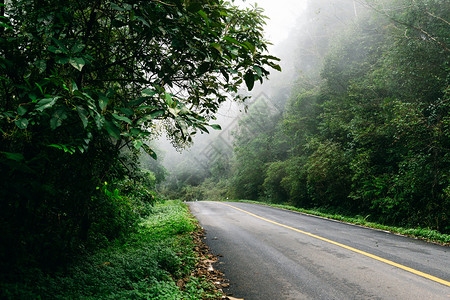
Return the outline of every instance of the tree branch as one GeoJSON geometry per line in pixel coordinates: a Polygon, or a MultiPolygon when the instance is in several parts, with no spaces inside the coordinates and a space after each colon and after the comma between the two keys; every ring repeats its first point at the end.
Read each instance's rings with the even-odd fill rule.
{"type": "Polygon", "coordinates": [[[442,21],[448,25],[450,26],[450,22],[442,18],[431,13],[427,10],[426,13],[429,15],[442,21]]]}
{"type": "MultiPolygon", "coordinates": [[[[370,8],[376,12],[381,14],[387,17],[387,18],[395,23],[414,29],[419,32],[420,32],[426,36],[431,40],[443,48],[445,51],[450,52],[450,50],[445,44],[438,40],[429,33],[423,29],[414,25],[406,23],[395,18],[391,16],[384,10],[377,9],[377,8],[365,1],[365,4],[370,8]]],[[[441,19],[445,22],[448,22],[443,19],[441,19]]]]}

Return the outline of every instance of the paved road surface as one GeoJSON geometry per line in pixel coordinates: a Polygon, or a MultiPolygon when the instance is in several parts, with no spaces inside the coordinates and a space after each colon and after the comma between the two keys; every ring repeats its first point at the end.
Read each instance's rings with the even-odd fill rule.
{"type": "Polygon", "coordinates": [[[387,232],[370,229],[265,206],[245,203],[193,202],[189,204],[193,213],[207,232],[207,243],[215,254],[222,255],[218,267],[232,283],[227,292],[231,292],[234,296],[248,300],[314,299],[450,299],[450,248],[392,234],[387,232]]]}

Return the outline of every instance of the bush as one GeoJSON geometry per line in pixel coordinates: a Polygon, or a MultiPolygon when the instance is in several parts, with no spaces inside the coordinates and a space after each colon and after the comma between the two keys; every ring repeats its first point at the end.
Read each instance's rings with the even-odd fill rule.
{"type": "Polygon", "coordinates": [[[168,201],[154,207],[151,214],[141,221],[138,229],[127,238],[121,241],[110,242],[107,248],[88,255],[84,255],[63,270],[56,272],[47,272],[43,270],[34,268],[29,268],[21,270],[21,277],[14,281],[0,281],[0,299],[32,299],[36,298],[53,299],[110,299],[218,299],[219,295],[207,295],[204,288],[208,284],[201,278],[191,278],[183,291],[177,286],[176,281],[182,278],[188,278],[192,272],[196,262],[193,242],[189,234],[196,229],[194,221],[189,214],[187,207],[179,201],[168,201]]]}

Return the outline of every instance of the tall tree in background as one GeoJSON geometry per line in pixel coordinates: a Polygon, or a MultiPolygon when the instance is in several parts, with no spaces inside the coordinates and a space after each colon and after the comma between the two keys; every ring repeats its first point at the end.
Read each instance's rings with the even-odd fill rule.
{"type": "MultiPolygon", "coordinates": [[[[259,195],[270,195],[269,200],[279,202],[283,200],[305,207],[326,207],[356,214],[370,215],[374,220],[399,225],[422,226],[450,232],[449,155],[450,144],[449,117],[450,6],[444,1],[425,0],[409,1],[374,0],[360,1],[311,1],[308,9],[310,21],[298,35],[299,50],[299,78],[287,103],[282,123],[290,147],[287,160],[269,162],[265,167],[266,173],[252,189],[260,189],[259,195]],[[332,26],[326,26],[332,19],[330,15],[336,17],[332,26]]],[[[237,146],[235,152],[242,162],[247,155],[254,161],[260,161],[265,154],[259,154],[259,148],[237,146]]],[[[237,184],[233,188],[246,190],[246,186],[237,184]]],[[[237,171],[242,170],[246,164],[237,164],[237,171]]],[[[266,138],[277,144],[273,135],[266,138]]]]}
{"type": "Polygon", "coordinates": [[[267,164],[285,158],[286,151],[278,124],[282,114],[271,104],[270,100],[260,96],[256,101],[249,109],[248,114],[240,120],[238,128],[235,133],[234,146],[234,156],[232,162],[232,170],[230,186],[231,193],[233,197],[243,199],[257,199],[264,196],[262,186],[267,168],[267,164]]]}

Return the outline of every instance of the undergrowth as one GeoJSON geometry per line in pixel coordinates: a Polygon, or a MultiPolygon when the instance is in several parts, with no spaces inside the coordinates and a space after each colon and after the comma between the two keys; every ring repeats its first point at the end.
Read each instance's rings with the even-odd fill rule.
{"type": "Polygon", "coordinates": [[[24,275],[19,282],[0,283],[0,298],[13,299],[163,299],[220,299],[222,295],[212,295],[205,292],[209,283],[202,278],[195,278],[190,276],[195,266],[197,260],[192,239],[190,234],[196,229],[195,221],[191,217],[185,204],[179,201],[168,201],[155,205],[148,216],[142,219],[138,229],[124,240],[113,242],[109,247],[79,258],[63,270],[49,274],[37,268],[22,271],[24,275]],[[177,280],[190,278],[181,290],[176,284],[177,280]]]}

